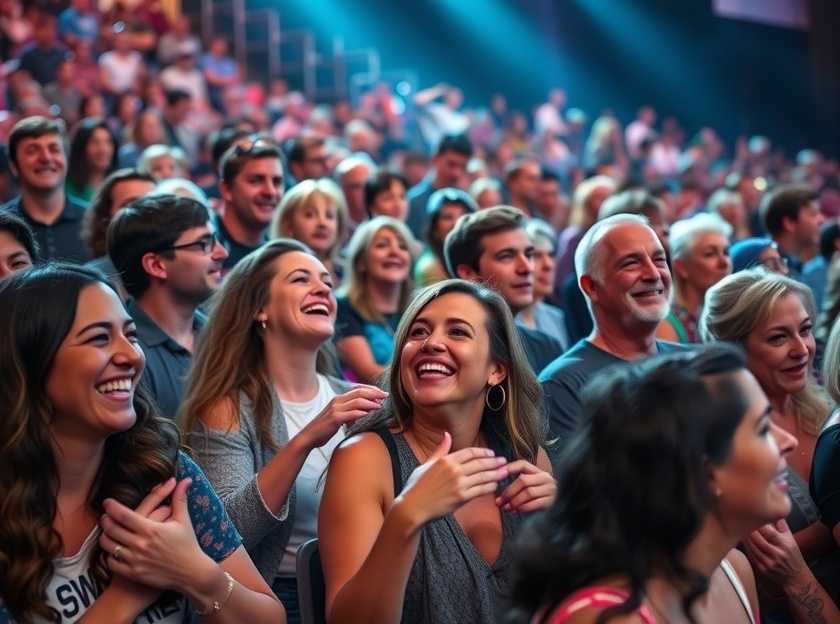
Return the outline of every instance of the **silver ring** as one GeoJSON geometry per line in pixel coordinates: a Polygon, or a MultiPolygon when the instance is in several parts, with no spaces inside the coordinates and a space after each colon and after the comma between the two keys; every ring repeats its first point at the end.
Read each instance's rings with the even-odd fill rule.
{"type": "Polygon", "coordinates": [[[122,546],[118,545],[117,545],[114,550],[112,554],[112,556],[115,560],[119,561],[121,560],[120,555],[120,553],[123,548],[122,546]]]}

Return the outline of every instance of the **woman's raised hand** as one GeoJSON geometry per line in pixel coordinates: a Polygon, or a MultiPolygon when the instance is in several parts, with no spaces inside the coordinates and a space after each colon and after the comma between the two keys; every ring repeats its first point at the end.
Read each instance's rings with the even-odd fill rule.
{"type": "Polygon", "coordinates": [[[384,400],[388,397],[388,393],[374,386],[364,385],[359,385],[348,391],[334,397],[327,405],[298,435],[303,436],[307,446],[311,448],[319,447],[325,444],[334,436],[341,426],[352,423],[356,420],[380,408],[384,400]]]}
{"type": "Polygon", "coordinates": [[[529,512],[546,508],[552,505],[556,496],[556,481],[552,475],[544,470],[525,460],[518,460],[508,464],[509,474],[520,474],[502,493],[496,500],[496,504],[505,511],[520,512],[529,512]]]}
{"type": "Polygon", "coordinates": [[[485,448],[469,447],[450,453],[452,437],[445,431],[443,439],[437,448],[422,465],[416,468],[409,477],[402,492],[395,501],[395,505],[407,511],[419,527],[428,522],[451,513],[467,502],[477,497],[494,493],[498,486],[498,482],[508,476],[507,459],[495,456],[492,450],[485,448]]]}
{"type": "Polygon", "coordinates": [[[105,512],[100,523],[103,530],[99,545],[109,554],[108,566],[114,574],[141,584],[162,589],[174,589],[180,591],[196,577],[199,571],[213,562],[201,549],[196,539],[187,507],[187,492],[192,480],[187,478],[176,483],[174,478],[153,490],[135,511],[110,498],[104,502],[105,512]],[[167,509],[162,503],[171,491],[172,496],[171,509],[167,509]]]}

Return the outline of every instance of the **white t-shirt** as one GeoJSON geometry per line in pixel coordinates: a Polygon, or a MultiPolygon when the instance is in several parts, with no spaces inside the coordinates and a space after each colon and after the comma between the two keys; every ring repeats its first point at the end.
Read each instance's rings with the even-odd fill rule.
{"type": "Polygon", "coordinates": [[[143,64],[142,56],[138,52],[133,51],[128,55],[124,57],[119,55],[113,51],[103,53],[99,60],[99,64],[106,74],[109,83],[117,93],[122,93],[134,88],[142,70],[143,64]]]}
{"type": "MultiPolygon", "coordinates": [[[[317,521],[323,485],[322,477],[329,463],[332,453],[345,436],[343,426],[326,444],[311,451],[303,465],[295,482],[296,490],[296,501],[294,522],[284,556],[278,568],[278,576],[291,577],[296,575],[296,553],[300,545],[317,536],[317,521]]],[[[295,436],[323,410],[336,394],[326,378],[318,374],[318,391],[314,398],[304,403],[294,403],[281,400],[281,404],[288,430],[289,439],[295,436]]]]}
{"type": "MultiPolygon", "coordinates": [[[[91,557],[102,530],[97,526],[88,536],[78,552],[74,555],[53,560],[54,572],[48,583],[45,596],[48,605],[59,613],[61,624],[71,624],[80,619],[104,590],[96,581],[92,572],[91,557]]],[[[168,592],[164,601],[158,600],[136,618],[135,624],[180,624],[184,619],[186,612],[186,601],[183,595],[168,592]]],[[[33,619],[36,624],[49,624],[43,618],[37,617],[33,619]]]]}

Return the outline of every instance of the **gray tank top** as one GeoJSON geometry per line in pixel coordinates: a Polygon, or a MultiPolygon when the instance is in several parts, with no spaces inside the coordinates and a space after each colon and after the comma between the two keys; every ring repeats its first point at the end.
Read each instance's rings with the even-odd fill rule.
{"type": "MultiPolygon", "coordinates": [[[[408,579],[401,622],[407,624],[491,624],[497,622],[501,608],[498,601],[507,593],[510,578],[509,551],[513,537],[526,515],[501,511],[503,537],[501,550],[497,560],[492,566],[485,562],[452,514],[431,522],[422,529],[418,550],[408,579]]],[[[376,430],[389,449],[395,480],[395,494],[399,492],[411,473],[420,464],[402,434],[392,434],[385,430],[376,430]],[[391,437],[391,444],[385,437],[391,437]]],[[[513,480],[509,478],[500,483],[499,493],[513,480]]]]}

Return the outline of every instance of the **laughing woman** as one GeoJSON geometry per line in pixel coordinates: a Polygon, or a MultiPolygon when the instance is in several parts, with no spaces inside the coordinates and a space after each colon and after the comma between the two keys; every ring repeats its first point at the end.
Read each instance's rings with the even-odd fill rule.
{"type": "Polygon", "coordinates": [[[411,269],[417,254],[418,245],[408,229],[401,221],[385,216],[380,216],[358,226],[348,245],[344,282],[338,298],[338,313],[336,321],[336,344],[347,378],[373,384],[381,375],[392,358],[395,330],[412,292],[411,269]]]}
{"type": "Polygon", "coordinates": [[[316,522],[321,492],[318,482],[336,445],[343,438],[342,426],[378,407],[387,394],[371,386],[350,387],[347,383],[324,374],[325,361],[320,350],[332,338],[336,306],[330,273],[314,254],[299,241],[277,238],[245,257],[231,270],[213,305],[196,357],[180,419],[197,459],[221,497],[259,569],[286,606],[289,622],[299,622],[295,576],[295,558],[298,545],[316,536],[316,522]]]}
{"type": "Polygon", "coordinates": [[[7,407],[0,428],[0,622],[51,622],[120,623],[152,621],[167,624],[184,622],[189,606],[212,622],[285,622],[283,610],[245,552],[241,540],[202,471],[178,449],[178,432],[158,415],[137,384],[145,364],[133,323],[116,292],[96,272],[69,265],[50,265],[14,275],[0,283],[0,398],[7,407]]]}
{"type": "Polygon", "coordinates": [[[407,309],[396,333],[396,350],[386,378],[391,397],[384,408],[353,428],[361,432],[335,451],[328,471],[318,529],[326,583],[327,619],[331,624],[363,622],[421,624],[452,622],[485,624],[497,621],[499,596],[507,590],[510,542],[526,513],[550,506],[556,489],[542,442],[539,414],[539,387],[518,338],[508,306],[495,291],[460,280],[448,280],[422,290],[407,309]]]}

